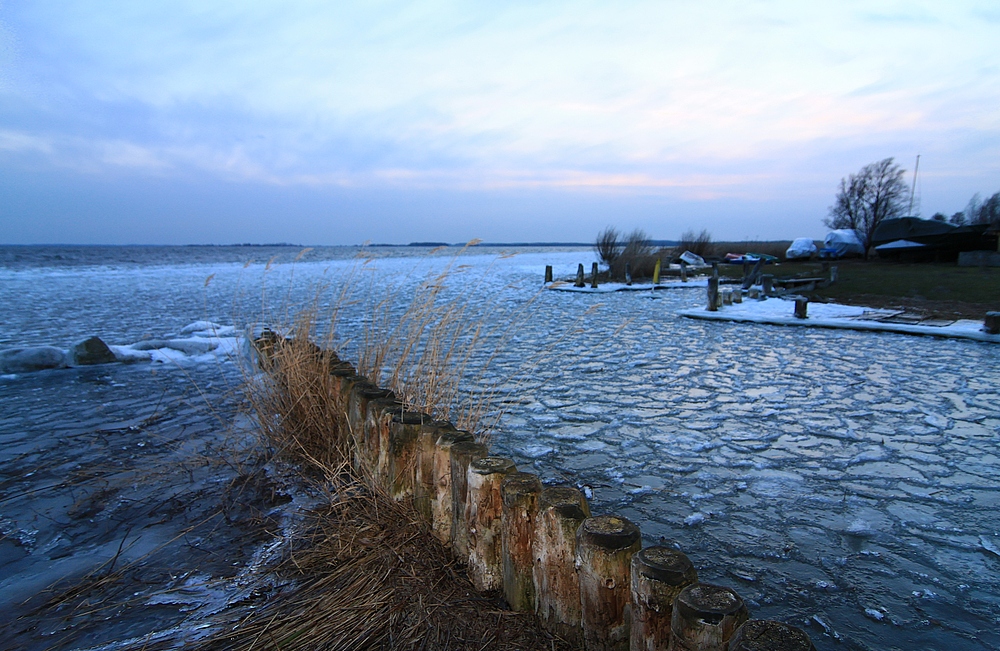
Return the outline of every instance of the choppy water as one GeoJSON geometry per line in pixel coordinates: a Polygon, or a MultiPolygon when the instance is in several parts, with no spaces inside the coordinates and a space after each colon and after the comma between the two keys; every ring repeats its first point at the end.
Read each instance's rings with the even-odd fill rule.
{"type": "MultiPolygon", "coordinates": [[[[640,523],[647,543],[674,541],[691,556],[703,579],[735,587],[755,614],[804,626],[820,649],[1000,649],[1000,367],[1000,346],[886,334],[701,322],[675,317],[674,310],[702,302],[698,289],[596,296],[537,291],[546,262],[565,276],[593,258],[590,252],[531,251],[505,260],[479,251],[464,257],[452,291],[483,298],[482,308],[501,324],[530,301],[530,318],[522,320],[494,363],[495,375],[520,377],[504,394],[507,410],[492,445],[550,481],[567,481],[589,487],[595,512],[617,512],[640,523]]],[[[254,445],[237,426],[239,368],[225,358],[204,356],[171,363],[46,371],[0,379],[0,594],[5,618],[22,611],[13,605],[57,578],[82,574],[114,556],[123,539],[148,571],[136,573],[136,597],[117,610],[117,623],[73,623],[54,633],[22,635],[42,647],[60,635],[79,648],[179,624],[212,599],[200,593],[171,601],[192,577],[233,578],[252,560],[262,520],[279,518],[291,491],[276,478],[256,480],[237,511],[188,548],[156,544],[235,504],[226,489],[242,472],[226,462],[254,445]],[[197,493],[204,511],[168,513],[171,493],[177,505],[197,493]]],[[[318,282],[335,282],[352,268],[362,288],[396,287],[399,301],[426,269],[446,264],[446,257],[411,257],[408,249],[356,270],[349,249],[316,250],[291,265],[297,248],[266,252],[245,268],[246,251],[225,249],[193,258],[181,247],[106,253],[99,259],[77,249],[73,264],[51,262],[52,250],[27,263],[19,246],[19,261],[0,270],[0,346],[53,344],[65,347],[93,333],[119,345],[170,333],[199,318],[241,326],[262,314],[280,320],[286,305],[307,301],[318,282]]],[[[365,318],[347,309],[340,322],[347,327],[365,318]]]]}

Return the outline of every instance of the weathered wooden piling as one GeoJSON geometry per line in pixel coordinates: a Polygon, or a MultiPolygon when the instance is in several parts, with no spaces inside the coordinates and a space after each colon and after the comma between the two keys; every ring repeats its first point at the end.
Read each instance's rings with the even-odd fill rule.
{"type": "Polygon", "coordinates": [[[748,292],[748,298],[756,300],[760,298],[760,291],[756,288],[751,288],[747,290],[748,292]]]}
{"type": "Polygon", "coordinates": [[[433,459],[434,495],[431,502],[432,520],[432,530],[437,538],[443,543],[450,544],[454,525],[451,452],[455,444],[462,442],[473,442],[473,437],[470,433],[455,429],[443,429],[436,442],[433,459]]]}
{"type": "Polygon", "coordinates": [[[468,500],[468,470],[473,461],[488,456],[488,449],[485,445],[471,441],[463,441],[452,444],[451,451],[452,525],[450,538],[454,555],[462,563],[467,563],[469,557],[467,512],[466,507],[468,500]]]}
{"type": "Polygon", "coordinates": [[[727,289],[722,292],[722,303],[725,307],[725,305],[732,305],[733,301],[733,294],[732,290],[727,289]]]}
{"type": "Polygon", "coordinates": [[[431,417],[418,412],[404,411],[393,414],[389,430],[387,476],[387,486],[390,496],[397,500],[414,495],[415,479],[419,439],[424,422],[431,423],[431,417]]]}
{"type": "Polygon", "coordinates": [[[680,265],[680,277],[682,282],[687,282],[688,280],[687,263],[681,260],[680,265]]]}
{"type": "Polygon", "coordinates": [[[732,302],[736,304],[741,304],[743,296],[742,289],[738,288],[733,291],[732,296],[732,302]]]}
{"type": "Polygon", "coordinates": [[[795,299],[794,314],[796,318],[803,319],[807,319],[808,299],[804,297],[796,297],[795,299]]]}
{"type": "Polygon", "coordinates": [[[597,262],[592,263],[591,278],[591,288],[598,288],[598,274],[599,268],[597,262]]]}
{"type": "Polygon", "coordinates": [[[762,292],[764,296],[771,296],[773,293],[773,275],[769,274],[765,274],[761,276],[762,292]]]}
{"type": "Polygon", "coordinates": [[[424,419],[421,425],[416,444],[416,454],[414,474],[413,503],[415,509],[426,523],[433,525],[433,502],[436,490],[435,485],[434,469],[435,449],[438,438],[446,428],[451,427],[449,423],[424,419]]]}
{"type": "Polygon", "coordinates": [[[711,277],[718,279],[719,277],[719,262],[715,261],[711,263],[711,277]]]}
{"type": "Polygon", "coordinates": [[[727,644],[737,628],[749,618],[748,610],[743,601],[733,590],[725,587],[702,583],[696,583],[683,589],[674,602],[671,625],[671,641],[666,651],[725,651],[727,644]]]}
{"type": "Polygon", "coordinates": [[[582,263],[579,263],[577,272],[576,281],[574,284],[575,287],[585,287],[584,276],[584,268],[582,263]]]}
{"type": "Polygon", "coordinates": [[[632,282],[631,263],[626,261],[625,266],[625,282],[627,286],[631,286],[633,281],[632,282]]]}
{"type": "Polygon", "coordinates": [[[808,636],[802,629],[772,620],[755,620],[751,619],[742,624],[735,632],[729,642],[728,651],[816,651],[816,648],[808,636]]]}
{"type": "Polygon", "coordinates": [[[369,399],[365,406],[365,418],[361,433],[363,465],[371,475],[375,479],[382,485],[386,485],[390,433],[393,416],[403,411],[403,405],[392,396],[369,399]]]}
{"type": "Polygon", "coordinates": [[[984,321],[984,330],[989,334],[1000,334],[1000,312],[996,311],[990,311],[986,313],[984,321]]]}
{"type": "Polygon", "coordinates": [[[665,546],[650,546],[633,555],[631,563],[631,624],[630,651],[660,651],[668,646],[674,600],[685,587],[697,582],[697,573],[688,557],[680,551],[665,546]]]}
{"type": "Polygon", "coordinates": [[[553,269],[552,265],[546,265],[545,270],[544,283],[553,283],[553,269]]]}
{"type": "Polygon", "coordinates": [[[629,614],[631,558],[641,547],[641,535],[638,527],[627,519],[610,514],[585,519],[577,532],[576,561],[580,587],[581,617],[585,646],[587,650],[623,651],[628,649],[630,628],[629,614]]]}
{"type": "Polygon", "coordinates": [[[830,267],[829,274],[829,279],[831,284],[837,282],[839,276],[838,271],[838,267],[834,265],[830,267]]]}
{"type": "Polygon", "coordinates": [[[503,587],[504,597],[513,611],[533,611],[535,607],[535,594],[533,578],[533,546],[535,523],[542,486],[537,475],[523,472],[516,472],[506,475],[501,484],[502,513],[501,524],[501,540],[503,587]]]}
{"type": "Polygon", "coordinates": [[[539,498],[539,510],[535,520],[535,535],[533,543],[534,564],[532,570],[536,596],[536,612],[543,627],[565,639],[577,643],[582,642],[581,607],[578,575],[575,568],[576,546],[576,534],[583,521],[591,515],[585,496],[578,490],[571,487],[550,487],[543,490],[539,498]]]}
{"type": "Polygon", "coordinates": [[[711,277],[708,279],[707,298],[707,311],[718,311],[718,278],[711,277]]]}
{"type": "Polygon", "coordinates": [[[466,521],[468,525],[468,572],[474,586],[481,592],[503,588],[503,567],[501,533],[502,506],[501,483],[505,476],[517,470],[513,460],[504,457],[488,456],[472,461],[467,472],[468,494],[466,509],[466,521]]]}
{"type": "Polygon", "coordinates": [[[372,458],[369,454],[368,443],[365,437],[365,423],[367,419],[367,410],[368,402],[377,399],[394,397],[393,392],[378,387],[366,380],[361,380],[354,383],[351,387],[348,402],[347,423],[350,436],[354,444],[354,467],[359,470],[365,467],[370,467],[372,458]]]}

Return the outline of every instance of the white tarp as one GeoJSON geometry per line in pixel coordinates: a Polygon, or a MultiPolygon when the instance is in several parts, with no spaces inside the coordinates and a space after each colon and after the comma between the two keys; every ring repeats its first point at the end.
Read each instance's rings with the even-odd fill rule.
{"type": "Polygon", "coordinates": [[[848,229],[840,229],[829,232],[824,241],[824,248],[825,252],[830,254],[834,257],[840,257],[851,254],[855,254],[864,255],[865,251],[863,246],[854,230],[848,229]]]}
{"type": "Polygon", "coordinates": [[[817,248],[814,242],[811,238],[796,238],[787,250],[785,255],[786,259],[808,258],[817,252],[817,248]]]}
{"type": "Polygon", "coordinates": [[[706,265],[705,260],[700,256],[689,251],[685,251],[684,253],[679,256],[680,260],[681,260],[690,265],[695,266],[702,266],[706,265]]]}

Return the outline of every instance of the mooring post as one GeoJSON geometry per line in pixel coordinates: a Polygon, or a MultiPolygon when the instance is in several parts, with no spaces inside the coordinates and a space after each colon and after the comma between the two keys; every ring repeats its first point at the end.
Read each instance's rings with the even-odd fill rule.
{"type": "Polygon", "coordinates": [[[718,279],[719,277],[719,262],[715,261],[711,263],[711,277],[718,279]]]}
{"type": "Polygon", "coordinates": [[[434,490],[434,496],[431,503],[432,519],[432,530],[437,538],[442,542],[447,544],[451,542],[454,516],[453,511],[453,498],[451,466],[452,449],[455,444],[462,442],[473,442],[473,437],[470,433],[452,428],[442,430],[436,442],[433,462],[434,490]]]}
{"type": "Polygon", "coordinates": [[[779,622],[768,620],[755,620],[751,619],[742,624],[735,632],[729,642],[728,651],[759,651],[763,650],[772,651],[816,651],[816,648],[808,636],[802,629],[779,622]]]}
{"type": "Polygon", "coordinates": [[[550,487],[543,490],[539,498],[539,511],[535,521],[535,537],[533,543],[534,562],[532,571],[536,597],[536,612],[543,627],[570,642],[578,644],[582,642],[580,590],[578,577],[575,565],[577,531],[584,520],[591,516],[586,498],[580,491],[571,487],[550,487]]]}
{"type": "Polygon", "coordinates": [[[680,263],[680,277],[682,282],[688,282],[687,263],[683,259],[680,263]]]}
{"type": "Polygon", "coordinates": [[[575,287],[585,287],[584,276],[584,268],[582,263],[579,263],[578,266],[576,281],[574,284],[575,287]]]}
{"type": "Polygon", "coordinates": [[[586,650],[624,651],[629,648],[630,621],[627,607],[630,601],[630,571],[632,555],[641,548],[641,536],[639,528],[627,519],[610,514],[585,519],[577,532],[576,562],[580,586],[581,618],[586,650]]]}
{"type": "Polygon", "coordinates": [[[660,280],[662,260],[658,257],[655,263],[653,275],[653,285],[660,285],[660,280]]]}
{"type": "Polygon", "coordinates": [[[390,428],[388,463],[388,487],[390,496],[397,500],[414,495],[419,439],[425,421],[431,423],[431,417],[418,412],[403,411],[395,413],[392,417],[390,428]]]}
{"type": "Polygon", "coordinates": [[[769,274],[765,274],[761,276],[762,292],[764,296],[771,296],[773,292],[773,275],[769,274]]]}
{"type": "Polygon", "coordinates": [[[544,283],[548,284],[553,282],[553,269],[552,265],[546,265],[544,279],[544,283]]]}
{"type": "Polygon", "coordinates": [[[808,299],[804,297],[796,297],[795,301],[794,314],[796,318],[803,319],[807,318],[808,303],[808,299]]]}
{"type": "Polygon", "coordinates": [[[984,330],[989,334],[1000,334],[1000,312],[994,311],[988,311],[985,316],[984,323],[984,330]]]}
{"type": "Polygon", "coordinates": [[[666,651],[726,651],[726,646],[737,628],[749,618],[748,610],[743,601],[733,590],[725,587],[702,583],[696,583],[683,589],[675,600],[671,624],[671,641],[666,651]]]}
{"type": "Polygon", "coordinates": [[[452,525],[451,540],[454,555],[463,564],[468,563],[469,555],[469,536],[467,516],[468,492],[468,469],[475,460],[488,456],[489,452],[485,445],[472,441],[456,442],[451,448],[452,525]]]}
{"type": "Polygon", "coordinates": [[[591,287],[596,289],[598,286],[598,272],[599,268],[597,262],[592,263],[591,282],[591,287]]]}
{"type": "Polygon", "coordinates": [[[433,503],[435,495],[434,460],[437,440],[444,428],[449,427],[450,423],[435,421],[427,418],[422,421],[417,439],[413,491],[413,504],[415,509],[426,523],[433,525],[433,503]]]}
{"type": "Polygon", "coordinates": [[[502,511],[501,526],[502,573],[504,597],[513,611],[533,611],[535,607],[535,595],[533,579],[533,545],[535,521],[538,510],[538,502],[542,487],[538,475],[522,472],[516,472],[506,475],[501,484],[502,511]]]}
{"type": "Polygon", "coordinates": [[[718,278],[711,277],[708,279],[707,296],[707,311],[717,311],[718,307],[718,278]]]}
{"type": "Polygon", "coordinates": [[[625,266],[625,282],[627,286],[631,286],[632,282],[631,263],[626,261],[625,266]]]}
{"type": "Polygon", "coordinates": [[[733,301],[733,294],[732,290],[728,289],[722,292],[722,305],[732,305],[733,301]]]}
{"type": "Polygon", "coordinates": [[[471,463],[467,472],[468,494],[466,509],[466,520],[468,524],[468,574],[475,588],[481,592],[503,588],[503,572],[501,530],[502,507],[501,484],[504,477],[517,470],[513,460],[504,457],[488,456],[476,460],[471,463]]]}
{"type": "Polygon", "coordinates": [[[742,293],[742,289],[738,288],[733,290],[732,297],[732,302],[736,304],[741,304],[743,295],[742,293]]]}
{"type": "Polygon", "coordinates": [[[662,546],[650,546],[633,555],[631,563],[631,626],[630,651],[662,651],[670,642],[670,627],[674,601],[683,588],[697,582],[697,573],[688,557],[680,551],[662,546]]]}

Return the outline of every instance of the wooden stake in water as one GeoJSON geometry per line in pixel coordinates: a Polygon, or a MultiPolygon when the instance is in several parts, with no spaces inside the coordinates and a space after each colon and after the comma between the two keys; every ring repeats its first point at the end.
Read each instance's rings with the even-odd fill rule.
{"type": "Polygon", "coordinates": [[[597,262],[592,263],[591,282],[591,287],[595,289],[598,288],[598,272],[599,268],[597,262]]]}
{"type": "Polygon", "coordinates": [[[501,531],[502,506],[501,483],[505,476],[517,470],[512,459],[493,456],[489,456],[472,461],[467,472],[468,492],[466,511],[466,520],[468,524],[468,574],[477,591],[484,592],[502,588],[503,582],[501,531]]]}
{"type": "Polygon", "coordinates": [[[585,287],[584,276],[584,268],[581,262],[578,266],[576,281],[573,286],[580,288],[585,287]]]}
{"type": "Polygon", "coordinates": [[[467,563],[469,556],[469,537],[467,515],[468,493],[468,469],[475,460],[488,456],[489,451],[485,445],[471,441],[464,441],[453,444],[451,448],[452,527],[451,532],[451,541],[454,555],[462,563],[467,563]]]}
{"type": "Polygon", "coordinates": [[[544,283],[548,284],[553,282],[553,269],[552,265],[546,265],[545,270],[544,283]]]}
{"type": "Polygon", "coordinates": [[[667,647],[670,639],[670,628],[674,601],[684,587],[697,582],[697,573],[688,557],[680,551],[668,547],[654,546],[642,549],[632,557],[631,570],[631,626],[630,651],[659,651],[667,647]]]}
{"type": "Polygon", "coordinates": [[[717,311],[718,307],[718,282],[719,284],[718,278],[712,277],[708,278],[707,297],[707,311],[717,311]]]}
{"type": "Polygon", "coordinates": [[[535,521],[533,580],[536,594],[536,612],[543,627],[557,635],[574,643],[582,643],[581,608],[578,576],[575,567],[576,545],[576,534],[583,521],[591,515],[585,496],[579,490],[569,487],[551,487],[543,490],[539,498],[539,511],[535,521]]]}
{"type": "Polygon", "coordinates": [[[773,293],[773,275],[769,274],[765,274],[761,276],[762,291],[764,296],[771,296],[773,293]]]}
{"type": "Polygon", "coordinates": [[[502,568],[504,597],[513,611],[535,611],[535,595],[533,579],[533,539],[539,499],[542,488],[538,475],[522,472],[507,474],[501,484],[502,511],[501,528],[502,568]]]}
{"type": "Polygon", "coordinates": [[[626,262],[625,267],[625,281],[627,286],[632,286],[632,279],[631,266],[630,262],[626,262]]]}
{"type": "Polygon", "coordinates": [[[576,563],[579,578],[582,625],[586,650],[624,651],[629,648],[630,624],[627,607],[630,602],[630,577],[631,557],[641,548],[641,535],[638,527],[627,519],[617,516],[605,515],[585,519],[577,532],[576,563]]]}
{"type": "Polygon", "coordinates": [[[701,583],[696,583],[683,589],[675,601],[671,625],[671,640],[667,651],[726,651],[726,646],[737,628],[749,618],[749,613],[742,599],[732,590],[725,587],[701,583]]]}
{"type": "Polygon", "coordinates": [[[807,319],[808,299],[803,297],[797,297],[795,300],[794,313],[795,317],[801,319],[807,319]]]}
{"type": "Polygon", "coordinates": [[[680,277],[682,282],[687,282],[688,280],[687,263],[681,260],[680,265],[680,277]]]}
{"type": "Polygon", "coordinates": [[[986,313],[984,321],[984,330],[989,334],[1000,334],[1000,312],[994,311],[990,311],[986,313]]]}
{"type": "Polygon", "coordinates": [[[748,620],[736,630],[729,642],[728,651],[816,651],[816,648],[806,633],[799,628],[775,621],[767,620],[748,620]]]}

